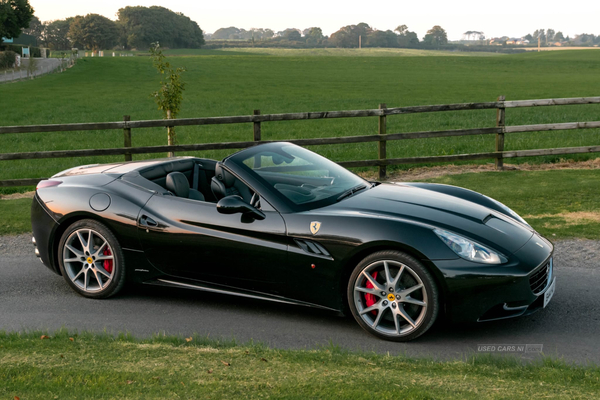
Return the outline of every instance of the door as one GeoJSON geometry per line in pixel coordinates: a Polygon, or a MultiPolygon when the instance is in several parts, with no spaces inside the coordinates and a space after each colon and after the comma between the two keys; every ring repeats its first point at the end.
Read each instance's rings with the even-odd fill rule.
{"type": "Polygon", "coordinates": [[[282,271],[287,259],[287,250],[285,222],[277,211],[263,211],[266,216],[265,220],[254,220],[240,213],[227,215],[218,212],[215,203],[199,201],[170,196],[154,195],[143,208],[138,219],[139,234],[146,256],[151,263],[165,274],[223,284],[247,289],[263,291],[282,279],[282,271]]]}

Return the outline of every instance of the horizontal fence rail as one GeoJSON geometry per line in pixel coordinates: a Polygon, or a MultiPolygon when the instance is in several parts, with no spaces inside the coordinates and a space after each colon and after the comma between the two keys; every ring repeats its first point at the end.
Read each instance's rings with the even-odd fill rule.
{"type": "Polygon", "coordinates": [[[69,131],[126,129],[160,127],[166,127],[211,125],[300,120],[307,120],[333,118],[371,117],[380,116],[447,111],[457,111],[525,107],[567,105],[600,104],[600,97],[589,97],[585,98],[551,99],[489,102],[483,103],[464,103],[441,105],[416,106],[380,109],[336,111],[273,114],[222,117],[190,118],[184,118],[172,120],[153,120],[88,123],[57,124],[16,126],[0,126],[0,134],[11,133],[27,133],[69,131]]]}
{"type": "MultiPolygon", "coordinates": [[[[14,134],[48,132],[88,131],[99,130],[124,130],[124,148],[65,150],[11,153],[0,153],[0,161],[15,160],[93,156],[125,155],[125,161],[131,161],[133,154],[146,154],[172,152],[240,149],[275,141],[261,139],[261,123],[265,122],[324,119],[334,118],[379,117],[379,127],[377,134],[354,136],[305,139],[291,139],[286,141],[302,146],[378,142],[378,159],[370,160],[345,161],[337,163],[345,167],[379,167],[380,180],[385,178],[386,167],[390,165],[447,162],[470,160],[493,159],[500,170],[503,166],[503,159],[507,158],[588,153],[600,152],[600,146],[589,146],[565,148],[504,151],[505,133],[511,133],[600,128],[600,121],[505,126],[505,108],[569,105],[600,104],[600,97],[569,98],[507,101],[501,95],[496,102],[472,103],[465,103],[388,108],[383,104],[377,109],[273,114],[260,114],[259,110],[254,110],[254,115],[240,116],[130,121],[129,116],[125,116],[123,121],[115,122],[58,124],[15,126],[0,126],[0,134],[14,134]],[[134,147],[131,146],[131,129],[162,127],[234,124],[253,123],[253,141],[134,147]],[[386,116],[432,112],[477,110],[497,109],[496,127],[400,133],[386,133],[386,116]],[[386,145],[388,141],[479,135],[496,134],[496,151],[490,152],[452,155],[397,158],[387,158],[386,145]]],[[[30,186],[46,178],[29,178],[5,180],[0,181],[0,186],[30,186]]]]}

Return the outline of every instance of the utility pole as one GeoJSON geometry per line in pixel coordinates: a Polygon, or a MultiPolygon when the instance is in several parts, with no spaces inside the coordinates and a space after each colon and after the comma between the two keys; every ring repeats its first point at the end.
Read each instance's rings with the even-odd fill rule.
{"type": "Polygon", "coordinates": [[[541,50],[541,38],[542,37],[538,36],[538,52],[542,51],[541,50]]]}

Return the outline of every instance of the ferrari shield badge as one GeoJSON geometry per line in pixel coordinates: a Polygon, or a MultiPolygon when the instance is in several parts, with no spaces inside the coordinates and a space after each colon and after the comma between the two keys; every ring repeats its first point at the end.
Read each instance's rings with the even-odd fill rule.
{"type": "Polygon", "coordinates": [[[313,235],[316,234],[319,230],[321,226],[321,222],[315,221],[314,221],[310,223],[310,230],[313,235]]]}

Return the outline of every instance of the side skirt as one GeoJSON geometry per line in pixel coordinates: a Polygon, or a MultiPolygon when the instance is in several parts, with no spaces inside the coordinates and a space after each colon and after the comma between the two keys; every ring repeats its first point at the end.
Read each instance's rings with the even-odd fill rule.
{"type": "Polygon", "coordinates": [[[213,284],[205,282],[178,279],[174,278],[164,278],[144,282],[144,284],[172,287],[184,288],[215,293],[225,294],[274,302],[303,306],[337,312],[341,311],[335,309],[315,304],[264,293],[213,284]]]}

